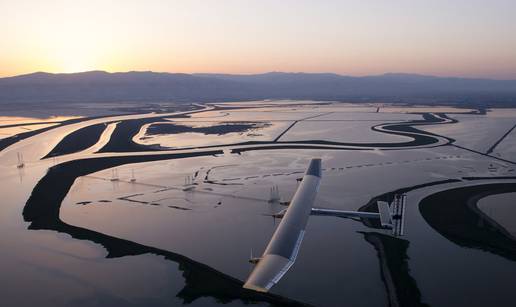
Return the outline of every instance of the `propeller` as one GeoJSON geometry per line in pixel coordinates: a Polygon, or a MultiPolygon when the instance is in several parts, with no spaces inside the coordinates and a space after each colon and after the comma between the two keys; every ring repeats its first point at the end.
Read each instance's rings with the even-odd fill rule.
{"type": "Polygon", "coordinates": [[[252,247],[251,250],[249,262],[254,265],[255,264],[257,264],[260,260],[262,258],[256,257],[254,257],[252,247]]]}

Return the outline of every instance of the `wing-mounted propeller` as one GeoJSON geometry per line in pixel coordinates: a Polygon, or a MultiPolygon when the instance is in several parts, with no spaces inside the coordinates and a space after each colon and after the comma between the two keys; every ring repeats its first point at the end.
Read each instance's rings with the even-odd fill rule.
{"type": "Polygon", "coordinates": [[[250,257],[248,261],[249,261],[249,263],[253,264],[257,264],[261,259],[261,257],[254,257],[252,248],[251,250],[250,257]]]}
{"type": "Polygon", "coordinates": [[[288,209],[284,209],[276,213],[270,214],[264,214],[262,215],[269,216],[270,216],[276,219],[276,218],[280,219],[283,218],[287,210],[288,209]]]}

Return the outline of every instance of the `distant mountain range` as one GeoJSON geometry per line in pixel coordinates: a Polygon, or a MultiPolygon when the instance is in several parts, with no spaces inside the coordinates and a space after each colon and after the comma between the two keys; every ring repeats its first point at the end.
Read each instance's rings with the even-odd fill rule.
{"type": "Polygon", "coordinates": [[[382,101],[386,102],[468,104],[487,105],[516,105],[516,80],[501,80],[458,78],[447,78],[410,74],[397,74],[391,73],[375,76],[355,77],[326,73],[293,73],[273,72],[261,74],[245,75],[217,74],[192,74],[140,72],[109,73],[102,71],[91,71],[82,73],[56,74],[40,72],[12,77],[0,78],[0,103],[95,102],[132,101],[151,102],[174,101],[180,102],[279,99],[299,99],[353,101],[382,101]]]}

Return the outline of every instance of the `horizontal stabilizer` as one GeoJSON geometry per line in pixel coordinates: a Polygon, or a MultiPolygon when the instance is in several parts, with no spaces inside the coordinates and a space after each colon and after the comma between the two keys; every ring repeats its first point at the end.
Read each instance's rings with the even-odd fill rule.
{"type": "Polygon", "coordinates": [[[406,194],[396,194],[392,206],[392,217],[393,225],[392,230],[394,236],[400,236],[404,235],[405,212],[406,194]]]}

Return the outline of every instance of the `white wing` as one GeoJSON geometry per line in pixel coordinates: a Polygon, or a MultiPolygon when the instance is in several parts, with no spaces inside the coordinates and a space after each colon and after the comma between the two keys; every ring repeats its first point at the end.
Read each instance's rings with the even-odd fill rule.
{"type": "Polygon", "coordinates": [[[321,175],[321,159],[312,159],[300,185],[297,190],[281,222],[272,237],[263,255],[244,285],[244,288],[262,292],[266,292],[275,284],[276,284],[294,263],[300,247],[304,234],[306,225],[312,209],[319,186],[321,175]]]}

